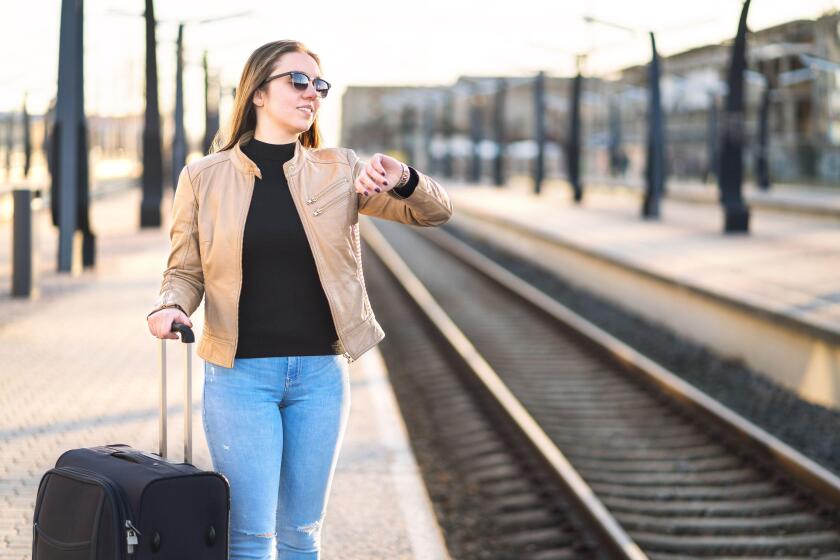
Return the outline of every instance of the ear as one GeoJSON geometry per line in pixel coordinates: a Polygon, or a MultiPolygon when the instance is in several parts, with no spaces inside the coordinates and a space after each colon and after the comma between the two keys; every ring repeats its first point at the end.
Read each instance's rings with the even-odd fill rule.
{"type": "Polygon", "coordinates": [[[264,103],[264,96],[263,91],[259,90],[256,90],[252,98],[252,102],[255,106],[262,107],[264,103]]]}

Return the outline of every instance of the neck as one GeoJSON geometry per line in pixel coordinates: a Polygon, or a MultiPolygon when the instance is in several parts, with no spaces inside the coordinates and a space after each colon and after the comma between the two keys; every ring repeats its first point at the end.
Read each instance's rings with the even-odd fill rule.
{"type": "Polygon", "coordinates": [[[292,143],[298,140],[299,133],[291,133],[276,128],[264,126],[260,127],[262,123],[258,122],[254,134],[254,138],[259,141],[271,144],[285,144],[292,143]]]}

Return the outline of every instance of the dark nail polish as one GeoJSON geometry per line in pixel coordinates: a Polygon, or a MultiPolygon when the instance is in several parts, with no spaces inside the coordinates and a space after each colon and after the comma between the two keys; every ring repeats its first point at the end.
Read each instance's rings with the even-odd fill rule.
{"type": "Polygon", "coordinates": [[[376,193],[377,192],[381,192],[381,189],[379,188],[375,188],[376,193]]]}

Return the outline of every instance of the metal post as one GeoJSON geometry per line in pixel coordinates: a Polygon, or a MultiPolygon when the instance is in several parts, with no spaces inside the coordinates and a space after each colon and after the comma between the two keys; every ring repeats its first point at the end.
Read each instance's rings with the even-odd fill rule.
{"type": "Polygon", "coordinates": [[[534,171],[534,194],[540,194],[544,177],[545,139],[545,71],[540,71],[537,75],[534,86],[535,122],[535,140],[537,148],[534,171]]]}
{"type": "Polygon", "coordinates": [[[51,207],[51,212],[52,222],[54,226],[58,226],[58,210],[55,198],[58,193],[58,186],[56,180],[56,141],[54,137],[56,117],[56,97],[52,97],[46,112],[43,117],[43,141],[41,145],[41,150],[46,161],[47,167],[51,182],[50,189],[53,196],[51,207]]]}
{"type": "Polygon", "coordinates": [[[496,81],[497,83],[494,98],[494,123],[493,123],[495,142],[497,150],[494,156],[493,168],[494,184],[498,187],[504,186],[505,180],[504,158],[506,133],[505,128],[506,104],[506,83],[505,78],[499,77],[496,81]]]}
{"type": "Polygon", "coordinates": [[[609,161],[610,175],[615,176],[624,174],[626,169],[626,157],[623,150],[622,145],[621,115],[619,101],[611,99],[609,105],[609,114],[608,118],[609,124],[609,161]]]}
{"type": "Polygon", "coordinates": [[[402,107],[400,119],[401,135],[401,148],[407,164],[416,167],[416,162],[414,144],[414,137],[415,119],[413,106],[406,105],[402,107]]]}
{"type": "Polygon", "coordinates": [[[81,84],[76,83],[81,77],[78,67],[82,64],[77,46],[79,27],[78,21],[82,16],[82,0],[63,0],[62,5],[55,133],[52,141],[57,143],[55,171],[59,174],[53,181],[53,186],[58,186],[59,193],[53,192],[53,197],[56,199],[59,231],[58,272],[71,272],[74,268],[74,239],[77,226],[77,200],[79,176],[79,138],[78,131],[81,121],[78,111],[79,104],[77,98],[81,84]]]}
{"type": "Polygon", "coordinates": [[[74,84],[77,89],[75,99],[78,118],[77,129],[78,138],[77,151],[79,177],[76,185],[78,190],[76,205],[78,214],[76,224],[77,230],[81,232],[81,255],[82,267],[91,268],[95,265],[95,237],[91,230],[89,218],[89,171],[87,125],[84,106],[84,74],[83,17],[80,3],[79,16],[76,21],[77,29],[75,46],[79,63],[77,67],[78,77],[74,84]]]}
{"type": "Polygon", "coordinates": [[[203,93],[204,97],[205,117],[205,130],[202,145],[203,153],[208,154],[213,138],[213,132],[211,132],[210,115],[211,109],[209,99],[209,73],[207,51],[203,51],[202,64],[204,79],[204,89],[203,93]]]}
{"type": "Polygon", "coordinates": [[[443,159],[442,172],[443,176],[447,178],[453,178],[453,172],[452,142],[453,132],[454,94],[450,89],[446,94],[444,101],[443,118],[443,136],[445,141],[446,149],[443,159]]]}
{"type": "Polygon", "coordinates": [[[32,191],[28,189],[14,189],[13,194],[13,209],[12,286],[12,296],[28,298],[32,295],[33,287],[33,229],[31,205],[32,201],[32,191]]]}
{"type": "Polygon", "coordinates": [[[581,181],[580,174],[581,131],[580,120],[580,102],[583,78],[580,69],[580,58],[578,61],[578,71],[572,82],[572,93],[570,99],[569,136],[566,146],[566,153],[567,173],[569,182],[573,190],[574,200],[577,204],[582,200],[583,188],[581,181]]]}
{"type": "Polygon", "coordinates": [[[12,157],[12,153],[14,149],[14,115],[10,113],[6,120],[6,136],[5,163],[6,177],[11,180],[12,157]]]}
{"type": "Polygon", "coordinates": [[[718,179],[721,201],[724,207],[724,233],[747,233],[749,229],[749,209],[743,200],[742,191],[744,124],[744,73],[746,65],[746,20],[751,0],[745,0],[740,17],[738,29],[733,47],[728,76],[728,91],[726,99],[721,145],[720,175],[718,179]]]}
{"type": "Polygon", "coordinates": [[[31,164],[32,146],[30,126],[31,126],[29,113],[27,109],[26,96],[24,96],[22,111],[23,141],[24,163],[23,174],[24,178],[28,177],[31,164]]]}
{"type": "Polygon", "coordinates": [[[220,99],[211,99],[210,92],[210,78],[208,62],[208,53],[204,50],[203,57],[203,63],[205,87],[204,97],[205,103],[205,132],[203,144],[203,149],[205,154],[209,153],[216,134],[219,129],[219,109],[220,99]]]}
{"type": "Polygon", "coordinates": [[[769,109],[771,93],[771,88],[770,77],[765,74],[765,86],[762,94],[761,103],[759,111],[759,122],[757,142],[755,157],[755,168],[756,182],[758,187],[766,192],[770,188],[769,163],[769,109]]]}
{"type": "Polygon", "coordinates": [[[472,162],[470,176],[471,183],[479,183],[481,180],[482,162],[480,150],[480,146],[483,138],[483,108],[478,85],[476,85],[473,98],[470,107],[470,128],[472,152],[472,162]]]}
{"type": "Polygon", "coordinates": [[[649,103],[647,145],[646,182],[646,191],[642,207],[642,216],[649,219],[660,217],[660,202],[664,187],[665,178],[664,137],[664,120],[661,102],[659,60],[654,33],[650,32],[652,56],[649,68],[649,103]]]}
{"type": "Polygon", "coordinates": [[[142,181],[143,193],[141,205],[140,220],[141,227],[161,227],[161,213],[160,209],[162,194],[162,156],[160,122],[157,85],[156,46],[154,7],[153,0],[145,0],[146,54],[146,103],[143,136],[143,174],[142,181]]]}
{"type": "Polygon", "coordinates": [[[183,36],[184,24],[180,23],[178,27],[178,32],[176,46],[176,84],[174,118],[174,134],[172,142],[172,153],[171,178],[173,191],[175,188],[181,171],[185,165],[187,152],[184,121],[183,76],[183,36]]]}
{"type": "Polygon", "coordinates": [[[429,174],[433,174],[437,173],[437,162],[431,148],[433,139],[435,134],[436,124],[436,105],[432,99],[426,103],[425,109],[423,114],[424,122],[423,129],[424,141],[423,145],[426,159],[425,164],[429,174]]]}
{"type": "Polygon", "coordinates": [[[714,92],[709,92],[709,105],[707,119],[707,134],[706,138],[707,164],[703,179],[704,184],[709,178],[712,174],[716,179],[719,175],[719,167],[718,130],[718,125],[717,118],[718,108],[714,92]]]}

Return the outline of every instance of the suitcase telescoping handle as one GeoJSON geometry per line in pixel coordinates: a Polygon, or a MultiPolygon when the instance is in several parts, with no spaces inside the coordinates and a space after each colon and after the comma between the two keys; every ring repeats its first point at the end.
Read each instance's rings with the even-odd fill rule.
{"type": "MultiPolygon", "coordinates": [[[[184,463],[192,463],[192,344],[195,340],[194,334],[190,327],[185,324],[174,322],[170,331],[179,333],[181,342],[185,344],[186,356],[184,428],[184,463]]],[[[161,339],[160,362],[161,366],[160,395],[159,455],[166,460],[167,454],[167,410],[166,381],[167,375],[166,352],[166,339],[161,339]]]]}

